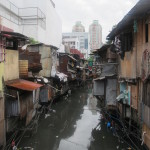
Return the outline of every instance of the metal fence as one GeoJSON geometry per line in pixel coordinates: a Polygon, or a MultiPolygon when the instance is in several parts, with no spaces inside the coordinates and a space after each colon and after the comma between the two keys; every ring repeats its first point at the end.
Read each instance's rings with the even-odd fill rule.
{"type": "Polygon", "coordinates": [[[15,5],[8,0],[0,0],[0,16],[18,25],[39,25],[41,28],[46,29],[46,17],[44,13],[37,7],[33,7],[21,8],[16,7],[15,5]]]}

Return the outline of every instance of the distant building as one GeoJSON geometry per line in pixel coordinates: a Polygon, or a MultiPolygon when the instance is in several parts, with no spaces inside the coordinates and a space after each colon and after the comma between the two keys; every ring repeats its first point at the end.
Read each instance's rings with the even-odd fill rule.
{"type": "Polygon", "coordinates": [[[77,21],[75,25],[73,26],[72,31],[73,32],[85,32],[85,28],[81,23],[81,21],[77,21]]]}
{"type": "Polygon", "coordinates": [[[73,38],[64,38],[62,42],[63,42],[64,45],[68,45],[71,49],[79,49],[79,38],[77,37],[73,38]]]}
{"type": "Polygon", "coordinates": [[[90,50],[97,49],[99,49],[102,45],[102,28],[98,21],[99,20],[94,20],[92,24],[90,25],[89,30],[89,39],[90,41],[89,42],[90,50]]]}
{"type": "Polygon", "coordinates": [[[73,32],[71,33],[63,33],[63,36],[62,34],[63,41],[66,41],[66,43],[68,39],[68,42],[72,40],[72,39],[76,39],[76,37],[79,41],[79,43],[78,48],[75,49],[77,49],[82,53],[83,52],[85,56],[86,59],[88,56],[88,33],[86,32],[73,32]]]}

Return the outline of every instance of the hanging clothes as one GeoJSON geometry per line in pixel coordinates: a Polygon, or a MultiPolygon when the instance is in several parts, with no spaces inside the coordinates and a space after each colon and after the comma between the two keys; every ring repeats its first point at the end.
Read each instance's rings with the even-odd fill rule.
{"type": "Polygon", "coordinates": [[[119,54],[121,51],[121,42],[119,36],[116,36],[115,39],[114,43],[115,47],[115,51],[119,54]]]}

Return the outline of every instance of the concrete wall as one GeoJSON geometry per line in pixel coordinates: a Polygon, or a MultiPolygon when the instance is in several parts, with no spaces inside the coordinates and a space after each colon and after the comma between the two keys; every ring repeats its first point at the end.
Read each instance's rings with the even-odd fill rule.
{"type": "MultiPolygon", "coordinates": [[[[45,30],[39,26],[37,25],[25,25],[19,26],[19,31],[13,26],[11,27],[15,30],[13,31],[19,32],[26,35],[27,36],[35,38],[36,41],[42,42],[46,44],[53,45],[59,48],[62,42],[62,24],[61,20],[56,11],[56,10],[51,3],[51,1],[47,0],[27,0],[9,0],[12,2],[19,8],[32,7],[36,7],[40,8],[40,9],[46,16],[46,28],[45,30]]],[[[13,23],[8,23],[4,25],[12,26],[8,24],[12,24],[13,23]]],[[[28,11],[27,13],[29,13],[28,11]]]]}
{"type": "Polygon", "coordinates": [[[19,77],[19,58],[18,58],[19,56],[18,51],[12,50],[6,50],[6,60],[4,64],[4,72],[5,76],[4,77],[4,81],[12,80],[14,79],[18,79],[19,77]]]}
{"type": "Polygon", "coordinates": [[[41,59],[42,69],[39,73],[40,76],[49,77],[51,76],[52,63],[52,59],[51,48],[47,46],[43,46],[43,45],[39,47],[40,51],[39,52],[41,55],[41,59]]]}

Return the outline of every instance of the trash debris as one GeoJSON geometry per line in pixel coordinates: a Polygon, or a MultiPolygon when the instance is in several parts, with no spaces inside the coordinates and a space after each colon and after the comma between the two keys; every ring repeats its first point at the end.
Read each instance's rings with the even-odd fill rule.
{"type": "Polygon", "coordinates": [[[59,136],[56,136],[57,139],[59,136]]]}
{"type": "Polygon", "coordinates": [[[54,127],[54,124],[49,124],[48,127],[54,127]]]}
{"type": "Polygon", "coordinates": [[[54,113],[56,113],[56,110],[53,110],[54,113]]]}
{"type": "Polygon", "coordinates": [[[105,139],[105,136],[103,136],[103,139],[105,139]]]}
{"type": "Polygon", "coordinates": [[[15,146],[13,146],[13,150],[17,150],[17,147],[15,146]]]}
{"type": "Polygon", "coordinates": [[[77,126],[78,125],[74,125],[75,129],[77,126]]]}
{"type": "Polygon", "coordinates": [[[24,147],[24,149],[27,149],[34,150],[32,147],[24,147]]]}
{"type": "Polygon", "coordinates": [[[119,149],[119,146],[116,146],[117,149],[119,149]]]}
{"type": "Polygon", "coordinates": [[[45,114],[45,119],[51,115],[49,114],[45,114]]]}
{"type": "Polygon", "coordinates": [[[71,90],[68,90],[68,94],[71,95],[71,90]]]}

